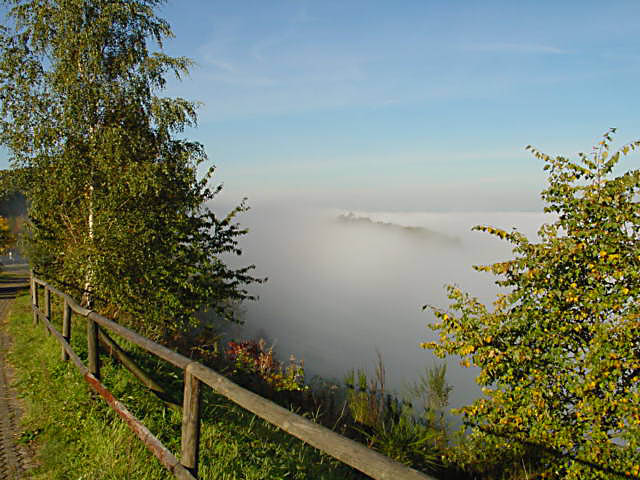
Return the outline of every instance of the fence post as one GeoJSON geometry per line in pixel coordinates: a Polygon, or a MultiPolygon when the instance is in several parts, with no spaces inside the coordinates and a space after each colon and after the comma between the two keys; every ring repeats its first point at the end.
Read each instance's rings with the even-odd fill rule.
{"type": "MultiPolygon", "coordinates": [[[[63,312],[62,331],[62,335],[69,344],[71,341],[71,321],[72,311],[66,299],[64,301],[63,312]]],[[[62,347],[62,360],[66,361],[70,358],[63,345],[62,347]]]]}
{"type": "MultiPolygon", "coordinates": [[[[38,285],[35,280],[35,276],[33,274],[33,270],[32,272],[32,307],[38,308],[39,304],[38,299],[38,285]]],[[[34,308],[33,313],[33,323],[35,326],[38,322],[38,315],[36,310],[34,308]]]]}
{"type": "Polygon", "coordinates": [[[192,362],[185,368],[184,379],[184,388],[183,411],[182,426],[181,449],[181,463],[186,468],[197,478],[199,455],[200,433],[200,380],[191,373],[191,368],[192,362]]]}
{"type": "MultiPolygon", "coordinates": [[[[45,316],[47,320],[51,323],[51,293],[49,288],[45,286],[44,291],[44,300],[45,316]]],[[[50,335],[51,333],[48,327],[45,324],[45,328],[48,334],[50,335]]]]}
{"type": "Polygon", "coordinates": [[[99,353],[98,336],[98,324],[88,316],[87,319],[87,331],[89,372],[95,376],[98,380],[100,377],[99,353]]]}

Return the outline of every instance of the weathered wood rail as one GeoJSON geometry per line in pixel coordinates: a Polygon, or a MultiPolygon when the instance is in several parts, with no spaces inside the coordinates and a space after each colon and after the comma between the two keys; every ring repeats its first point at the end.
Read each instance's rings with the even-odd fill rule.
{"type": "Polygon", "coordinates": [[[431,477],[401,464],[358,443],[310,421],[238,385],[211,369],[163,346],[91,310],[82,307],[75,299],[38,278],[31,273],[31,294],[34,325],[42,320],[49,334],[53,334],[62,346],[62,361],[71,360],[91,387],[112,407],[164,466],[178,479],[197,480],[200,437],[201,383],[208,385],[216,392],[306,443],[377,480],[436,480],[431,477]],[[100,381],[99,342],[100,327],[109,330],[184,371],[183,411],[180,461],[120,402],[114,397],[100,381]],[[72,313],[87,319],[88,368],[70,346],[72,313]],[[63,299],[62,333],[58,332],[52,324],[51,293],[63,299]],[[38,291],[40,287],[44,288],[44,312],[39,305],[38,291]]]}

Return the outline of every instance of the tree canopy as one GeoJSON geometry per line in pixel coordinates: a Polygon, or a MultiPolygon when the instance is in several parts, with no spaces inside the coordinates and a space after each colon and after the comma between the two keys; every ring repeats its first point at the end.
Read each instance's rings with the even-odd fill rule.
{"type": "Polygon", "coordinates": [[[186,75],[192,62],[184,57],[174,58],[162,53],[162,40],[172,36],[168,23],[153,12],[162,0],[3,0],[11,9],[0,39],[0,142],[9,148],[19,187],[28,196],[30,225],[26,251],[35,270],[51,280],[85,293],[85,304],[102,299],[114,314],[129,312],[144,320],[139,326],[157,334],[186,325],[199,308],[213,307],[221,317],[233,318],[234,304],[251,297],[245,287],[254,281],[250,267],[235,269],[225,264],[223,256],[239,254],[237,240],[244,232],[233,218],[246,208],[243,203],[223,217],[215,214],[207,205],[221,189],[210,185],[213,167],[200,178],[197,170],[207,159],[202,144],[179,137],[185,127],[197,125],[196,104],[181,98],[167,98],[159,96],[166,83],[166,74],[186,75]]]}
{"type": "Polygon", "coordinates": [[[440,332],[440,341],[422,344],[440,356],[460,355],[463,365],[475,364],[481,371],[476,381],[483,387],[484,396],[461,410],[466,425],[473,428],[472,436],[501,452],[525,446],[537,448],[540,455],[536,469],[541,478],[569,478],[574,479],[640,477],[640,305],[640,210],[638,202],[640,171],[635,169],[616,176],[613,172],[621,157],[640,147],[639,140],[611,153],[613,129],[608,131],[590,154],[580,154],[577,162],[561,156],[552,157],[527,146],[549,171],[548,188],[542,192],[546,212],[555,214],[556,220],[539,228],[539,242],[531,241],[514,229],[510,232],[489,226],[474,227],[512,243],[514,256],[511,260],[477,268],[499,276],[498,284],[508,292],[498,296],[491,309],[455,286],[447,287],[452,303],[448,311],[432,307],[438,320],[430,326],[440,332]]]}

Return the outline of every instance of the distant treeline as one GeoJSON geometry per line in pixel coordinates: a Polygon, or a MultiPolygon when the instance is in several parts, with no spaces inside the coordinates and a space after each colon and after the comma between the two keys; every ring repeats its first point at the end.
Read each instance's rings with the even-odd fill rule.
{"type": "Polygon", "coordinates": [[[404,234],[408,234],[428,240],[435,241],[452,246],[460,244],[460,239],[456,237],[452,237],[423,227],[415,226],[408,226],[387,222],[377,221],[365,216],[359,216],[351,212],[347,212],[349,213],[338,215],[337,220],[342,223],[383,228],[389,231],[396,231],[404,234]]]}
{"type": "Polygon", "coordinates": [[[0,197],[0,216],[7,218],[21,217],[26,215],[27,209],[26,199],[23,193],[19,191],[11,191],[7,192],[2,192],[2,197],[0,197]]]}

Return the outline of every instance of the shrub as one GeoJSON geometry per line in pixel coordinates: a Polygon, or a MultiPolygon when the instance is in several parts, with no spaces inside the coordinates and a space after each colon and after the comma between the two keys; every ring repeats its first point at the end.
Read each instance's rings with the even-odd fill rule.
{"type": "Polygon", "coordinates": [[[226,353],[229,359],[234,365],[234,374],[257,374],[260,378],[277,391],[301,391],[306,389],[304,382],[304,369],[302,361],[297,362],[294,356],[290,356],[289,365],[285,365],[275,359],[272,347],[267,349],[265,341],[261,339],[260,341],[245,341],[239,342],[229,341],[226,353]]]}
{"type": "Polygon", "coordinates": [[[530,242],[522,233],[485,226],[475,228],[510,242],[513,246],[514,259],[476,268],[499,276],[498,284],[509,292],[498,296],[491,310],[453,285],[447,288],[452,303],[448,311],[431,307],[438,320],[431,327],[440,331],[440,341],[422,344],[440,356],[460,355],[464,366],[477,365],[481,370],[476,382],[483,386],[484,397],[461,409],[466,426],[472,427],[474,436],[499,456],[503,443],[524,447],[536,447],[540,453],[540,478],[590,479],[640,475],[640,338],[637,331],[640,326],[640,218],[639,213],[640,171],[635,169],[614,177],[612,172],[621,157],[640,147],[639,140],[610,155],[613,129],[606,133],[590,155],[579,154],[579,163],[560,156],[552,157],[528,147],[549,171],[549,187],[541,193],[547,204],[545,211],[556,215],[555,222],[540,227],[538,243],[530,242]]]}

